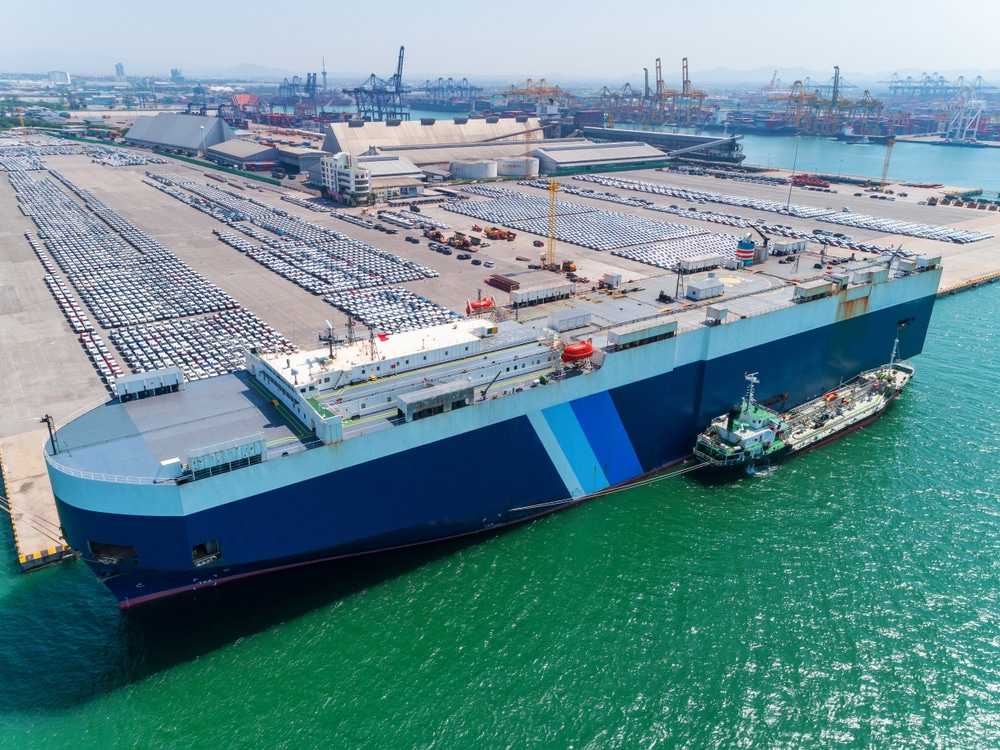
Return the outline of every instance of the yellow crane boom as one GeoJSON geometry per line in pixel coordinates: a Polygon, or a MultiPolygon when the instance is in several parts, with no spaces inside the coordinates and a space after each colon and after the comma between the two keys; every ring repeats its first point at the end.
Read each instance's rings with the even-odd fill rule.
{"type": "Polygon", "coordinates": [[[559,182],[550,179],[548,187],[550,198],[549,229],[548,240],[547,264],[550,269],[554,267],[555,263],[556,205],[556,196],[559,190],[559,182]]]}

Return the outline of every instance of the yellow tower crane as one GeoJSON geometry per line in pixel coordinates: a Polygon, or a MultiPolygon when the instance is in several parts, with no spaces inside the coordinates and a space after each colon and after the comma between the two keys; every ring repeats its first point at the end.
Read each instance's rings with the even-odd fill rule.
{"type": "Polygon", "coordinates": [[[29,143],[28,142],[27,135],[27,131],[24,123],[23,108],[18,106],[16,109],[19,119],[22,138],[25,144],[29,143]]]}
{"type": "Polygon", "coordinates": [[[879,191],[884,193],[887,181],[887,177],[892,149],[894,145],[895,139],[891,136],[887,141],[887,148],[883,170],[879,187],[879,191]]]}
{"type": "Polygon", "coordinates": [[[548,186],[550,198],[549,229],[548,238],[547,261],[547,267],[551,270],[555,270],[556,216],[556,196],[559,190],[559,183],[554,180],[550,180],[548,186]]]}

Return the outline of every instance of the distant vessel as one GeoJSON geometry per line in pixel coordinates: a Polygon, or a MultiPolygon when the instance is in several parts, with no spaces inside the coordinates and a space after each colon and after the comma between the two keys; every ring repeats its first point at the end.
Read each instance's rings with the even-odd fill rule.
{"type": "Polygon", "coordinates": [[[756,373],[746,375],[747,393],[741,404],[713,421],[697,440],[693,454],[701,461],[715,468],[752,468],[758,465],[776,462],[834,440],[871,423],[881,415],[890,402],[897,397],[913,375],[913,367],[909,362],[897,360],[898,339],[888,364],[864,372],[833,390],[785,413],[779,413],[756,401],[753,387],[759,383],[756,373]]]}
{"type": "Polygon", "coordinates": [[[744,134],[778,136],[793,136],[799,134],[799,129],[780,116],[768,114],[763,115],[741,114],[730,112],[725,120],[706,124],[705,130],[711,132],[723,132],[735,134],[744,134]]]}

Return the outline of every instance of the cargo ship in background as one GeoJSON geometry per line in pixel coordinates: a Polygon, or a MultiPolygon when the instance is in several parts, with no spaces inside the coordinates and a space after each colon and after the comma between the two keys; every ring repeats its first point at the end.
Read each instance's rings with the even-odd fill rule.
{"type": "Polygon", "coordinates": [[[518,321],[496,309],[491,317],[456,317],[448,324],[360,341],[336,341],[332,333],[323,347],[290,355],[248,351],[245,371],[185,383],[179,369],[145,372],[119,379],[116,397],[63,425],[46,445],[47,467],[66,539],[118,599],[122,609],[232,580],[309,563],[459,537],[526,521],[632,482],[689,458],[699,431],[731,404],[732,382],[748,371],[759,372],[769,397],[797,405],[836,388],[846,377],[879,365],[898,337],[901,357],[919,354],[923,345],[941,276],[939,258],[875,258],[820,271],[810,280],[782,281],[776,264],[768,275],[733,272],[723,295],[700,303],[664,301],[655,291],[633,290],[604,305],[572,295],[543,308],[518,309],[518,321]]]}

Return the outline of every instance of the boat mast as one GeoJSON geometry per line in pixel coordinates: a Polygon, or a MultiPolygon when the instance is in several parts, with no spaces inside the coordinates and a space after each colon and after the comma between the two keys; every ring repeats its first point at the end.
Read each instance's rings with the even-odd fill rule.
{"type": "Polygon", "coordinates": [[[748,409],[755,403],[754,396],[754,386],[760,382],[757,377],[758,372],[745,374],[745,379],[748,383],[746,400],[748,409]]]}

